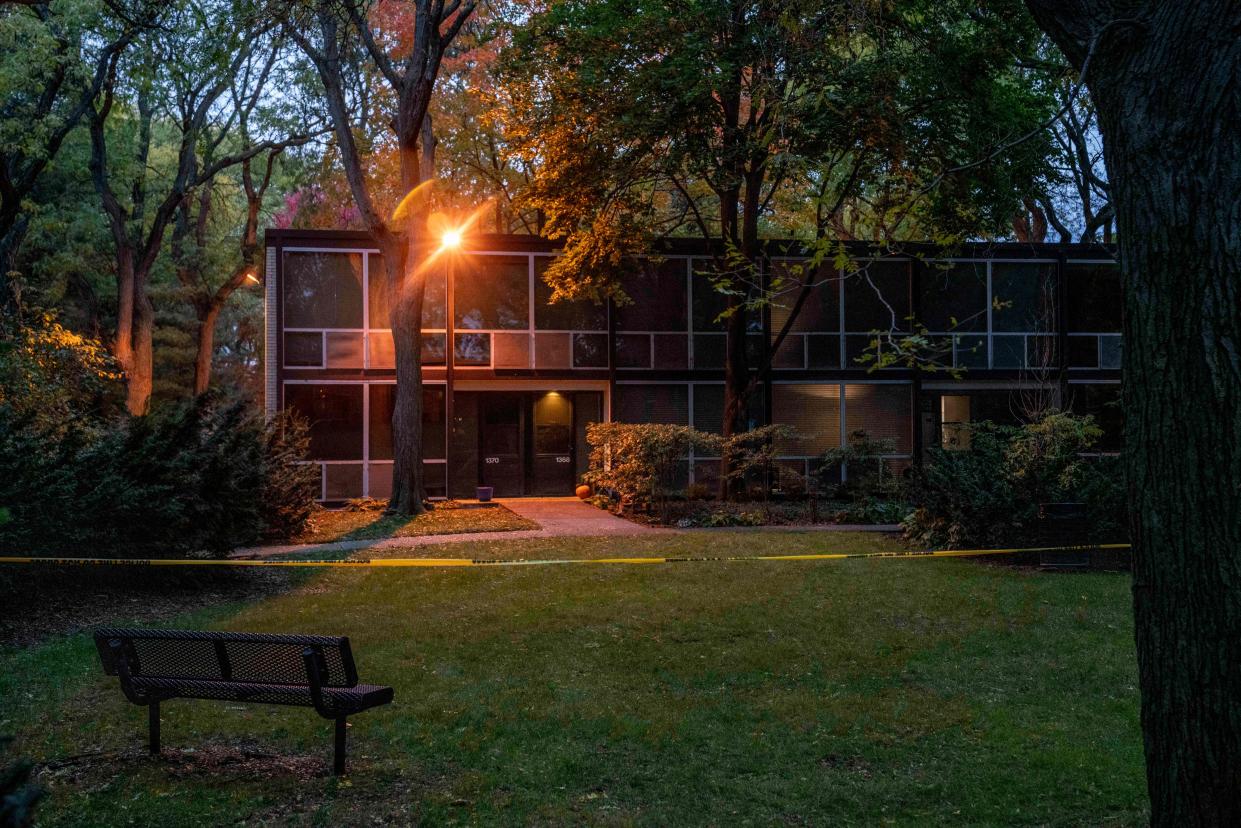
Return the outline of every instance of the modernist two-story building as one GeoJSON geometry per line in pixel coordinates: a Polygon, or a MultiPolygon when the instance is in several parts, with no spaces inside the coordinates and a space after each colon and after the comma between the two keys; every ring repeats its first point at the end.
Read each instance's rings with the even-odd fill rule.
{"type": "MultiPolygon", "coordinates": [[[[804,472],[857,429],[891,441],[893,466],[909,464],[932,444],[964,448],[962,422],[1019,420],[1038,399],[1097,416],[1106,433],[1101,450],[1119,449],[1120,281],[1113,250],[1097,245],[967,244],[948,253],[914,245],[893,256],[858,245],[849,267],[822,266],[778,353],[769,349],[788,318],[790,301],[780,300],[755,318],[749,334],[753,364],[772,364],[750,409],[750,422],[794,425],[800,437],[782,448],[785,463],[804,472]],[[860,359],[874,348],[875,330],[929,334],[933,346],[918,368],[902,363],[876,369],[860,359]]],[[[483,235],[466,238],[460,252],[440,257],[429,272],[423,337],[426,482],[431,496],[472,496],[477,485],[491,485],[499,496],[570,494],[587,464],[586,426],[597,421],[677,423],[717,432],[723,419],[724,299],[709,281],[707,250],[688,240],[669,240],[638,262],[624,284],[631,304],[552,303],[541,273],[558,253],[555,244],[534,237],[483,235]]],[[[313,461],[320,465],[322,500],[388,496],[391,480],[394,357],[381,255],[366,233],[346,231],[269,230],[266,235],[266,408],[293,408],[310,420],[313,461]]],[[[771,242],[764,276],[804,266],[805,256],[794,244],[771,242]]],[[[718,472],[718,458],[689,457],[685,481],[712,482],[718,472]]]]}

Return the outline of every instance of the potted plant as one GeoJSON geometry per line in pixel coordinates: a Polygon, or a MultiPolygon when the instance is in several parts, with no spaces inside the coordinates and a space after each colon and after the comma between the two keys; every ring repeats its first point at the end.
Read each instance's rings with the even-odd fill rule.
{"type": "Polygon", "coordinates": [[[478,501],[483,503],[490,502],[492,498],[494,489],[490,486],[478,486],[476,489],[476,497],[478,501]]]}

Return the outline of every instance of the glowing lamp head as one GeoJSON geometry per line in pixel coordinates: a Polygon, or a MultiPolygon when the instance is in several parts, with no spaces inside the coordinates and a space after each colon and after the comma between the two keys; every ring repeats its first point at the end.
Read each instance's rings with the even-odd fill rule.
{"type": "Polygon", "coordinates": [[[245,271],[245,278],[252,283],[257,285],[261,284],[261,280],[257,276],[256,272],[252,269],[245,271]]]}
{"type": "Polygon", "coordinates": [[[462,238],[462,232],[458,229],[448,229],[443,232],[442,237],[442,247],[445,249],[455,249],[461,246],[462,238]]]}

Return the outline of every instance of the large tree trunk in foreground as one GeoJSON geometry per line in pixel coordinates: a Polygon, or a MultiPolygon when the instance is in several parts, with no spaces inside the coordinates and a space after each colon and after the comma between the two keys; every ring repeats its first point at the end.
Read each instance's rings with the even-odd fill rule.
{"type": "Polygon", "coordinates": [[[390,321],[395,346],[396,394],[392,423],[394,457],[392,487],[388,510],[399,514],[416,515],[424,511],[425,496],[422,458],[423,396],[421,352],[421,318],[426,272],[418,266],[418,259],[402,237],[388,234],[381,243],[388,285],[390,321]]]}
{"type": "Polygon", "coordinates": [[[1124,400],[1126,416],[1126,465],[1133,540],[1135,621],[1147,773],[1154,826],[1241,825],[1241,195],[1241,5],[1234,0],[1202,0],[1190,3],[1027,0],[1036,17],[1080,69],[1087,60],[1086,79],[1098,110],[1116,213],[1125,290],[1124,400]]]}

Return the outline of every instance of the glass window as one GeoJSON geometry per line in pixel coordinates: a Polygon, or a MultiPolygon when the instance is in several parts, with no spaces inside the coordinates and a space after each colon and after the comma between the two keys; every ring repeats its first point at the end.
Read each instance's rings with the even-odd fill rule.
{"type": "Polygon", "coordinates": [[[993,368],[1025,368],[1024,358],[1025,354],[1025,338],[1020,336],[997,336],[992,337],[993,357],[993,368]]]}
{"type": "Polygon", "coordinates": [[[686,385],[664,384],[646,385],[617,385],[613,402],[613,421],[629,423],[654,423],[688,425],[688,393],[686,385]]]}
{"type": "MultiPolygon", "coordinates": [[[[369,431],[370,449],[369,456],[371,460],[391,460],[393,456],[393,443],[392,420],[395,404],[396,388],[395,384],[370,384],[369,389],[369,431]]],[[[445,389],[440,386],[423,386],[423,432],[422,443],[424,459],[442,459],[445,455],[445,389]]]]}
{"type": "Polygon", "coordinates": [[[684,334],[654,334],[653,339],[654,367],[658,369],[685,369],[688,365],[688,336],[684,334]]]}
{"type": "MultiPolygon", "coordinates": [[[[694,259],[691,263],[693,271],[693,302],[692,313],[694,331],[723,332],[726,326],[726,320],[720,318],[728,305],[727,296],[716,289],[711,280],[714,264],[711,259],[694,259]]],[[[757,313],[749,313],[747,320],[747,331],[758,333],[762,331],[761,315],[757,313]]]]}
{"type": "MultiPolygon", "coordinates": [[[[395,368],[395,353],[392,332],[386,331],[372,331],[367,334],[369,353],[369,367],[375,369],[395,368]]],[[[421,356],[423,365],[443,365],[445,361],[445,333],[426,334],[422,335],[422,351],[421,356]]]]}
{"type": "Polygon", "coordinates": [[[695,334],[693,338],[694,360],[694,367],[700,369],[723,368],[725,364],[726,344],[726,335],[720,334],[695,334]]]}
{"type": "Polygon", "coordinates": [[[1068,367],[1077,368],[1099,368],[1099,337],[1091,336],[1069,336],[1067,340],[1067,361],[1068,367]]]}
{"type": "MultiPolygon", "coordinates": [[[[835,267],[823,264],[811,278],[814,285],[804,301],[790,329],[797,332],[839,332],[839,272],[835,267]]],[[[806,278],[805,268],[809,266],[807,262],[775,261],[770,264],[771,283],[774,294],[771,306],[771,326],[773,339],[786,323],[801,293],[801,286],[806,278]]]]}
{"type": "Polygon", "coordinates": [[[983,336],[955,336],[955,363],[956,367],[984,368],[988,367],[987,344],[987,338],[983,336]]]}
{"type": "Polygon", "coordinates": [[[616,351],[616,363],[618,368],[649,368],[651,364],[651,339],[649,335],[641,334],[619,334],[615,337],[616,351]]]}
{"type": "Polygon", "coordinates": [[[1120,269],[1115,263],[1087,263],[1083,264],[1066,264],[1065,269],[1065,279],[1067,296],[1066,309],[1066,323],[1069,331],[1109,333],[1122,331],[1122,311],[1123,299],[1120,269]]]}
{"type": "Polygon", "coordinates": [[[456,328],[464,329],[525,329],[529,327],[529,277],[527,257],[474,255],[461,257],[452,264],[454,276],[454,316],[456,328]]]}
{"type": "Polygon", "coordinates": [[[321,367],[323,363],[323,335],[319,332],[290,332],[284,334],[284,365],[294,367],[321,367]]]}
{"type": "MultiPolygon", "coordinates": [[[[694,384],[693,425],[696,430],[717,434],[721,434],[723,430],[724,402],[725,390],[722,384],[694,384]]],[[[765,422],[765,395],[760,390],[750,395],[746,408],[746,430],[757,428],[765,422]]]]}
{"type": "MultiPolygon", "coordinates": [[[[535,362],[536,368],[570,368],[570,333],[535,333],[535,362]]],[[[606,368],[606,351],[604,355],[606,368]]]]}
{"type": "Polygon", "coordinates": [[[1055,323],[1055,274],[1054,265],[1047,263],[993,263],[992,268],[992,326],[994,331],[1033,332],[1053,331],[1055,323]]]}
{"type": "Polygon", "coordinates": [[[547,392],[536,400],[533,413],[535,450],[536,454],[546,454],[569,455],[573,449],[573,408],[569,399],[557,392],[547,392]]]}
{"type": "Polygon", "coordinates": [[[836,384],[788,384],[778,383],[772,386],[772,410],[774,422],[790,426],[796,430],[796,437],[782,442],[778,448],[781,453],[792,456],[812,456],[821,454],[828,449],[840,446],[840,386],[836,384]]]}
{"type": "Polygon", "coordinates": [[[1109,452],[1123,450],[1124,441],[1124,420],[1121,399],[1121,386],[1116,384],[1081,385],[1070,385],[1071,408],[1075,413],[1092,415],[1103,432],[1094,449],[1109,452]]]}
{"type": "MultiPolygon", "coordinates": [[[[368,292],[369,326],[373,328],[390,328],[390,322],[387,289],[387,275],[384,258],[377,254],[370,254],[368,266],[368,292]]],[[[446,325],[446,297],[445,276],[442,268],[436,267],[427,272],[423,303],[422,324],[424,329],[444,329],[446,325]]]]}
{"type": "Polygon", "coordinates": [[[945,269],[942,263],[933,263],[923,271],[921,282],[921,308],[923,316],[921,321],[931,332],[968,331],[985,331],[987,326],[987,288],[985,263],[953,263],[945,269]]]}
{"type": "Polygon", "coordinates": [[[499,368],[530,368],[530,334],[524,333],[497,333],[492,335],[493,359],[493,366],[499,368]]]}
{"type": "Polygon", "coordinates": [[[325,475],[325,490],[326,500],[336,501],[362,497],[363,463],[349,463],[347,464],[328,464],[324,465],[325,475]]]}
{"type": "Polygon", "coordinates": [[[462,366],[489,366],[491,362],[491,334],[483,333],[481,334],[455,334],[454,364],[462,366]]]}
{"type": "Polygon", "coordinates": [[[362,456],[363,408],[362,398],[363,388],[362,384],[286,384],[284,390],[286,408],[293,410],[306,419],[310,432],[310,458],[318,460],[360,460],[362,456]]]}
{"type": "Polygon", "coordinates": [[[534,258],[535,268],[535,327],[541,330],[598,331],[607,331],[607,306],[589,301],[559,302],[551,303],[552,289],[543,281],[543,273],[552,261],[550,257],[539,256],[534,258]]]}
{"type": "Polygon", "coordinates": [[[616,305],[618,330],[641,331],[685,331],[687,324],[687,303],[686,260],[670,258],[661,260],[642,258],[633,260],[633,265],[622,281],[622,286],[631,303],[616,305]]]}
{"type": "Polygon", "coordinates": [[[845,386],[846,420],[846,432],[865,431],[872,439],[890,439],[894,442],[897,454],[912,452],[912,386],[895,384],[850,384],[845,386]]]}
{"type": "Polygon", "coordinates": [[[328,332],[326,336],[327,344],[327,353],[326,368],[362,368],[364,344],[362,333],[342,332],[328,332]]]}
{"type": "Polygon", "coordinates": [[[573,366],[577,368],[608,368],[608,338],[606,334],[573,334],[573,366]]]}
{"type": "Polygon", "coordinates": [[[810,368],[840,368],[840,338],[836,335],[808,335],[808,356],[810,368]]]}
{"type": "Polygon", "coordinates": [[[318,252],[285,252],[284,257],[283,280],[284,326],[290,328],[362,328],[362,256],[356,253],[318,252]]]}
{"type": "Polygon", "coordinates": [[[887,331],[891,330],[906,331],[910,329],[910,263],[903,261],[866,261],[856,263],[856,269],[847,275],[844,283],[845,297],[846,329],[851,332],[887,331]]]}

